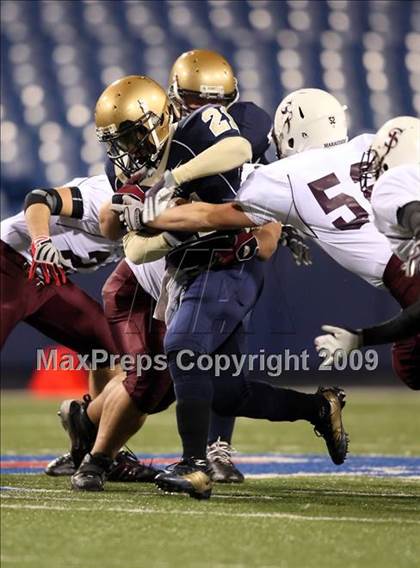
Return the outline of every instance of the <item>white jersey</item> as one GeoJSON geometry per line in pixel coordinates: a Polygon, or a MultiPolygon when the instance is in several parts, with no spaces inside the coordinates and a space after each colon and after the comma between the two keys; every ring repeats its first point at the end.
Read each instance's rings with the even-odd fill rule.
{"type": "Polygon", "coordinates": [[[165,274],[165,266],[166,262],[164,257],[153,262],[137,265],[132,262],[127,258],[124,259],[134,274],[141,287],[157,301],[160,295],[163,278],[165,274]]]}
{"type": "Polygon", "coordinates": [[[376,286],[382,286],[382,279],[385,268],[392,254],[388,241],[376,228],[370,217],[372,211],[370,204],[359,189],[358,176],[362,154],[371,144],[374,135],[364,134],[334,148],[309,150],[261,167],[249,176],[239,190],[237,197],[244,206],[245,213],[255,224],[260,225],[273,221],[293,224],[304,233],[313,238],[323,250],[342,266],[376,286]]]}
{"type": "Polygon", "coordinates": [[[403,261],[407,260],[407,254],[411,246],[411,240],[413,236],[409,230],[405,229],[399,225],[397,217],[398,210],[408,203],[415,201],[420,201],[420,169],[419,165],[413,164],[399,165],[382,174],[374,186],[371,200],[375,224],[381,233],[385,235],[389,241],[394,252],[403,261]]]}
{"type": "MultiPolygon", "coordinates": [[[[91,272],[111,262],[115,262],[121,258],[123,253],[121,242],[117,243],[109,240],[101,235],[99,224],[99,209],[106,202],[111,200],[113,191],[105,174],[88,178],[75,178],[63,186],[68,187],[79,187],[83,201],[83,219],[77,219],[64,216],[52,216],[50,222],[50,233],[52,241],[65,258],[71,262],[71,272],[91,272]]],[[[31,241],[23,211],[16,215],[3,221],[1,225],[1,239],[27,259],[31,260],[30,250],[31,241]]]]}

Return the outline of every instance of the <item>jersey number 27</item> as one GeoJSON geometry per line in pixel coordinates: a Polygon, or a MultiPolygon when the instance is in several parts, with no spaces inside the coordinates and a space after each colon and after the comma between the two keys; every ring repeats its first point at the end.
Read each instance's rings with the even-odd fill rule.
{"type": "Polygon", "coordinates": [[[239,131],[238,127],[233,119],[223,107],[215,108],[217,107],[209,107],[202,112],[201,118],[206,124],[209,123],[209,128],[213,135],[216,137],[220,135],[229,130],[233,129],[239,131]]]}

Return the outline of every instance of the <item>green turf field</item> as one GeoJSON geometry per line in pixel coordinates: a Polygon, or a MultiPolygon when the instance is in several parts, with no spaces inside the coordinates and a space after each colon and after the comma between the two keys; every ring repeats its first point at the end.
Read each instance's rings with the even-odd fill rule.
{"type": "MultiPolygon", "coordinates": [[[[217,486],[210,502],[198,502],[187,497],[160,495],[153,485],[108,484],[104,494],[74,494],[68,488],[68,480],[36,475],[3,475],[2,485],[17,489],[2,492],[2,566],[29,567],[177,567],[317,567],[418,567],[420,562],[420,482],[416,480],[369,477],[282,477],[249,481],[238,487],[217,486]]],[[[351,440],[351,453],[358,454],[420,455],[420,396],[413,391],[398,390],[349,391],[344,417],[351,440]]],[[[59,428],[55,412],[58,401],[42,401],[5,393],[2,397],[2,454],[58,453],[66,448],[66,438],[59,428]]],[[[323,442],[313,436],[306,424],[272,424],[239,419],[233,443],[242,452],[320,453],[324,451],[323,442]]],[[[173,412],[168,412],[151,418],[131,445],[138,452],[179,452],[173,412]]]]}

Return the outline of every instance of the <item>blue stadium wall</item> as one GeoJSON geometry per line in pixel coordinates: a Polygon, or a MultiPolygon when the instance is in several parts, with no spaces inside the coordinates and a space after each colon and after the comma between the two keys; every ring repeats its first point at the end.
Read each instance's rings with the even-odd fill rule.
{"type": "MultiPolygon", "coordinates": [[[[252,100],[271,112],[286,93],[305,86],[327,89],[348,105],[351,135],[374,130],[390,117],[402,114],[418,115],[420,107],[420,3],[416,1],[343,1],[339,0],[239,1],[220,0],[198,1],[27,1],[7,0],[2,2],[1,55],[1,216],[6,217],[20,210],[26,192],[36,186],[57,186],[77,176],[93,175],[102,172],[103,152],[95,137],[92,110],[98,96],[108,83],[126,74],[148,74],[165,86],[172,62],[183,51],[197,47],[219,50],[231,61],[238,76],[242,100],[252,100]]],[[[295,353],[309,348],[313,369],[319,364],[311,344],[322,323],[335,323],[358,327],[376,322],[394,314],[399,307],[385,293],[374,289],[335,264],[314,245],[312,249],[315,262],[311,269],[295,268],[285,250],[280,250],[268,265],[266,289],[252,319],[249,341],[251,351],[280,352],[286,348],[295,353]]],[[[35,348],[51,343],[22,323],[13,332],[2,353],[3,378],[7,385],[14,384],[15,377],[26,377],[35,363],[35,348]]],[[[109,270],[103,270],[95,274],[73,278],[99,299],[101,286],[109,270]]],[[[374,376],[391,377],[389,348],[380,351],[380,369],[374,376]]],[[[359,374],[350,378],[359,382],[367,380],[359,374]]],[[[304,381],[304,376],[294,373],[293,380],[304,381]]]]}

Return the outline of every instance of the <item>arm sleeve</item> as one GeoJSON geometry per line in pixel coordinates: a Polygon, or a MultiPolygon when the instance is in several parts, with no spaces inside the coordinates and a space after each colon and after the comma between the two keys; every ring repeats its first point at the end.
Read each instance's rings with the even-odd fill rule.
{"type": "Polygon", "coordinates": [[[211,146],[184,164],[172,170],[175,181],[180,185],[189,181],[226,172],[241,166],[245,162],[251,159],[252,155],[252,149],[250,143],[244,138],[239,136],[225,138],[211,146]]]}
{"type": "Polygon", "coordinates": [[[166,240],[163,233],[151,236],[144,234],[137,233],[132,231],[126,234],[123,239],[124,252],[128,259],[135,264],[142,264],[155,261],[163,257],[173,248],[166,240]]]}
{"type": "Polygon", "coordinates": [[[420,332],[420,300],[405,309],[392,319],[379,325],[364,329],[359,332],[362,338],[362,346],[376,345],[383,344],[406,339],[415,335],[420,332]]]}

